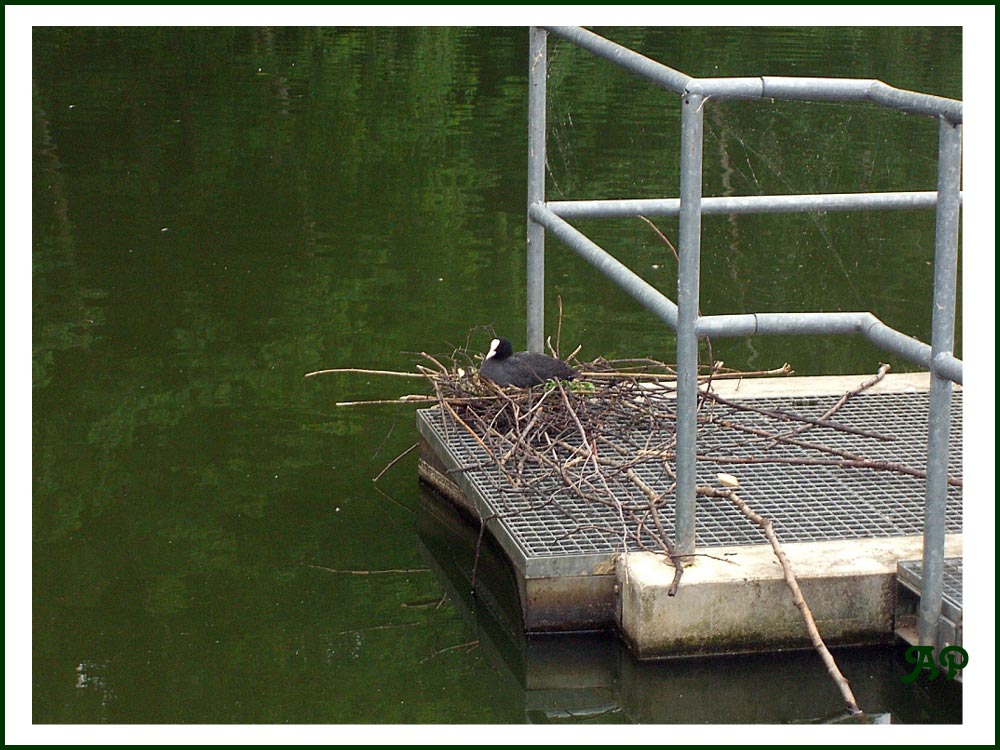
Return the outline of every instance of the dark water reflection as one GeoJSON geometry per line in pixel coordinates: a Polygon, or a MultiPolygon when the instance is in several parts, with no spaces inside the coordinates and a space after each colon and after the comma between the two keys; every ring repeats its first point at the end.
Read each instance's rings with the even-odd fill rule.
{"type": "MultiPolygon", "coordinates": [[[[224,723],[625,721],[652,722],[798,722],[829,717],[839,704],[808,655],[702,664],[638,665],[610,638],[524,640],[514,635],[502,592],[492,605],[467,601],[453,571],[467,571],[472,546],[418,489],[412,454],[376,484],[370,479],[415,439],[412,412],[396,408],[337,409],[335,400],[401,396],[413,383],[346,375],[304,380],[303,373],[322,367],[411,368],[420,351],[449,351],[479,325],[524,335],[525,29],[185,29],[37,28],[33,38],[32,333],[32,719],[37,723],[224,723]]],[[[930,214],[706,219],[703,311],[871,309],[888,323],[928,339],[932,219],[930,214]]],[[[727,103],[712,107],[706,120],[706,191],[714,194],[934,188],[935,123],[852,106],[727,103]]],[[[954,29],[608,29],[607,34],[696,75],[760,73],[864,76],[947,97],[961,94],[961,31],[954,29]]],[[[553,49],[550,193],[572,198],[676,194],[677,109],[655,92],[561,44],[553,49]]],[[[584,355],[669,355],[672,337],[553,242],[548,267],[550,290],[564,300],[563,341],[581,342],[584,355]]],[[[844,654],[863,704],[905,722],[959,721],[961,691],[901,687],[899,655],[892,650],[844,654]]],[[[715,348],[734,367],[774,367],[788,360],[801,373],[872,372],[880,353],[856,341],[735,341],[715,348]]],[[[611,222],[592,233],[673,297],[669,252],[643,223],[611,222]]],[[[469,345],[481,351],[488,337],[476,330],[469,345]]]]}

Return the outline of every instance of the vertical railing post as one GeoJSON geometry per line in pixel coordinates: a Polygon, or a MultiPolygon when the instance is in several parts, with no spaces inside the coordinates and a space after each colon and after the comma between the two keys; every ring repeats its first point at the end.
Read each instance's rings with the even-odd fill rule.
{"type": "MultiPolygon", "coordinates": [[[[531,26],[529,34],[528,148],[528,171],[527,202],[529,210],[532,205],[545,200],[546,124],[547,30],[531,26]]],[[[545,232],[544,227],[533,220],[529,214],[527,218],[526,269],[527,288],[526,292],[527,344],[528,351],[539,352],[543,351],[544,335],[544,250],[545,232]]]]}
{"type": "Polygon", "coordinates": [[[962,144],[962,127],[941,116],[939,126],[939,144],[931,346],[932,352],[928,431],[928,449],[924,523],[923,578],[918,624],[920,645],[937,645],[937,636],[942,604],[950,415],[952,382],[936,372],[935,361],[940,354],[953,354],[955,322],[962,144]]]}
{"type": "Polygon", "coordinates": [[[686,93],[682,99],[680,181],[677,359],[677,394],[676,453],[677,468],[675,529],[677,553],[690,556],[695,550],[696,466],[696,440],[698,381],[698,340],[696,330],[699,307],[703,132],[703,96],[686,93]]]}

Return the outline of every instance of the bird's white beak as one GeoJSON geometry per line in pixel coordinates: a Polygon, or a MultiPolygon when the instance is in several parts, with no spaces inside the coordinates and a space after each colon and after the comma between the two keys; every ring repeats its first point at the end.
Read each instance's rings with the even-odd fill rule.
{"type": "Polygon", "coordinates": [[[501,341],[498,338],[491,341],[490,349],[487,355],[485,356],[484,361],[491,358],[495,355],[501,341]]]}

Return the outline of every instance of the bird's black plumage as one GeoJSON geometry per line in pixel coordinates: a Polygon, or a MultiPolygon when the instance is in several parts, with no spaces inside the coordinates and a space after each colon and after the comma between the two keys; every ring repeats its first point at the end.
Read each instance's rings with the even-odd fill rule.
{"type": "Polygon", "coordinates": [[[527,387],[543,383],[548,380],[571,380],[578,377],[579,373],[560,360],[541,354],[529,352],[514,353],[510,340],[498,338],[491,341],[491,347],[479,370],[479,374],[501,386],[527,387]]]}

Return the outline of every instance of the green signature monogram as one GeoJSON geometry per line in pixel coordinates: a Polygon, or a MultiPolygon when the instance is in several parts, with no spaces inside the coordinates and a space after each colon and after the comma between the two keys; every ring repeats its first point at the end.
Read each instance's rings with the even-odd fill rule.
{"type": "Polygon", "coordinates": [[[910,646],[905,653],[905,659],[910,663],[915,665],[912,673],[900,677],[901,681],[907,684],[914,682],[926,668],[930,671],[928,680],[935,680],[943,669],[947,680],[951,680],[968,664],[969,658],[967,651],[960,646],[949,646],[940,650],[937,664],[934,659],[935,648],[931,646],[910,646]]]}

